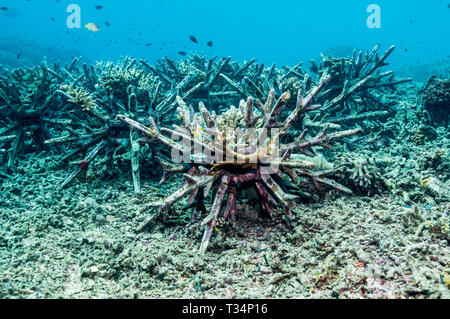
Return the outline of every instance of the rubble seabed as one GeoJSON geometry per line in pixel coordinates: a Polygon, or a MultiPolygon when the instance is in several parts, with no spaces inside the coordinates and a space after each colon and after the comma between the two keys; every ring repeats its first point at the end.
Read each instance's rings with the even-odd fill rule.
{"type": "MultiPolygon", "coordinates": [[[[61,184],[67,177],[67,168],[59,164],[65,155],[57,152],[28,152],[22,155],[12,177],[4,170],[0,186],[0,298],[261,298],[449,298],[450,277],[449,222],[449,127],[433,127],[423,115],[417,97],[423,84],[409,83],[393,93],[380,93],[378,97],[393,98],[403,110],[380,124],[362,147],[358,147],[360,141],[346,143],[343,148],[353,148],[335,178],[349,187],[360,183],[360,192],[350,195],[335,191],[325,192],[323,197],[308,203],[295,203],[290,208],[293,219],[287,223],[281,215],[262,219],[252,198],[235,201],[240,218],[214,227],[207,253],[201,256],[198,251],[202,238],[201,220],[190,221],[190,212],[183,211],[187,198],[174,203],[171,209],[179,213],[180,222],[156,223],[150,230],[137,233],[136,229],[148,219],[148,212],[141,209],[149,204],[161,201],[183,185],[181,178],[170,178],[164,186],[142,174],[141,187],[142,197],[134,195],[135,186],[128,166],[119,168],[114,178],[101,178],[90,171],[84,177],[86,182],[72,182],[62,189],[61,184]],[[347,185],[339,177],[353,180],[347,185]],[[389,145],[382,139],[389,135],[389,145]]],[[[366,122],[365,131],[372,129],[366,122]]]]}

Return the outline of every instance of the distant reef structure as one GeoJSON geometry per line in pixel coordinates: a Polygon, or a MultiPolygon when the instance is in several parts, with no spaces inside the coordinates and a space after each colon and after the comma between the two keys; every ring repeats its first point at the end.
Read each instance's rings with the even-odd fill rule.
{"type": "Polygon", "coordinates": [[[426,82],[433,75],[445,77],[450,77],[450,56],[445,59],[441,61],[434,63],[422,63],[419,61],[415,64],[410,64],[397,66],[392,70],[399,76],[406,76],[413,77],[415,81],[422,82],[426,82]]]}
{"type": "Polygon", "coordinates": [[[42,62],[43,57],[46,57],[47,62],[51,63],[56,62],[64,63],[76,56],[80,56],[79,52],[72,50],[64,50],[54,47],[45,47],[34,41],[30,40],[12,39],[10,38],[0,37],[0,64],[4,68],[13,68],[38,65],[42,62]]]}
{"type": "Polygon", "coordinates": [[[353,52],[355,49],[355,47],[347,44],[338,44],[340,45],[336,45],[329,47],[322,52],[324,56],[330,56],[338,57],[351,56],[353,52]]]}

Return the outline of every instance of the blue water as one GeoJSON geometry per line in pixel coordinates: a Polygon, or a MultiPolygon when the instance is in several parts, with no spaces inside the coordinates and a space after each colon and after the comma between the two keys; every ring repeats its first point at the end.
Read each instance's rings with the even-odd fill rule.
{"type": "Polygon", "coordinates": [[[8,11],[0,11],[0,38],[37,41],[43,47],[74,51],[94,60],[115,59],[128,55],[155,61],[162,56],[180,57],[178,51],[202,53],[209,56],[230,56],[239,61],[257,58],[259,62],[293,65],[301,61],[307,62],[312,58],[318,59],[320,52],[347,53],[351,48],[370,49],[379,42],[384,49],[393,44],[399,46],[390,60],[391,64],[410,64],[438,62],[449,58],[450,52],[450,0],[417,0],[413,1],[399,0],[340,0],[281,0],[273,1],[239,0],[218,1],[208,0],[136,0],[132,1],[52,0],[0,0],[0,7],[8,7],[8,11]],[[98,24],[101,30],[95,33],[84,29],[69,29],[66,24],[67,17],[66,8],[71,2],[81,6],[81,25],[91,22],[98,24]],[[381,29],[368,29],[366,22],[368,15],[366,9],[373,2],[381,7],[381,29]],[[197,45],[188,39],[192,34],[199,40],[197,45]],[[210,39],[214,44],[212,48],[206,45],[210,39]],[[96,5],[105,6],[100,10],[95,9],[96,5]],[[107,20],[112,27],[104,25],[107,20]]]}

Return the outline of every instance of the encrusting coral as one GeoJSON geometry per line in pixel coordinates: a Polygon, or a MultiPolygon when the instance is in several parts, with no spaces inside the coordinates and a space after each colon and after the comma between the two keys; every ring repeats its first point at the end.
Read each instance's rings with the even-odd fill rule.
{"type": "Polygon", "coordinates": [[[148,219],[141,228],[145,227],[160,214],[164,214],[175,202],[189,194],[189,205],[205,211],[202,201],[209,193],[211,189],[216,188],[213,204],[208,215],[204,219],[202,223],[206,227],[200,248],[200,253],[205,253],[225,198],[227,202],[223,215],[225,219],[236,215],[236,190],[246,185],[253,185],[259,195],[262,210],[272,215],[274,209],[278,207],[283,208],[287,216],[291,217],[290,208],[298,197],[306,194],[303,190],[305,179],[311,181],[318,192],[323,185],[351,194],[349,189],[326,177],[333,171],[317,169],[312,149],[319,146],[330,147],[330,143],[338,139],[361,133],[359,129],[328,134],[328,126],[313,137],[308,137],[306,129],[292,142],[284,142],[283,137],[293,126],[297,119],[305,113],[319,109],[320,105],[313,104],[315,98],[330,80],[330,76],[324,75],[316,87],[312,89],[305,98],[299,90],[295,109],[283,121],[280,117],[291,95],[287,92],[283,93],[276,102],[275,91],[271,90],[265,104],[250,97],[246,101],[242,100],[238,109],[233,107],[221,115],[211,114],[201,102],[199,106],[199,112],[195,113],[192,107],[188,107],[181,97],[177,97],[179,116],[182,122],[182,127],[175,126],[175,131],[164,127],[160,131],[151,118],[152,127],[146,127],[130,118],[119,115],[120,119],[127,123],[133,128],[147,135],[150,141],[156,140],[172,149],[172,154],[180,155],[191,164],[184,176],[186,181],[183,187],[174,192],[162,201],[151,203],[149,207],[157,207],[159,212],[148,219]],[[171,139],[162,133],[171,134],[171,139]],[[175,142],[182,137],[182,143],[175,142]]]}

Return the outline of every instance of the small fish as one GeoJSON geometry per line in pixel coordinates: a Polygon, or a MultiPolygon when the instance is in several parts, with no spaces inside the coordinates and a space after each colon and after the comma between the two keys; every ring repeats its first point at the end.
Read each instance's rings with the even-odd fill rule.
{"type": "Polygon", "coordinates": [[[195,36],[191,35],[190,37],[189,35],[189,39],[193,42],[197,44],[198,44],[198,41],[195,36]]]}
{"type": "Polygon", "coordinates": [[[104,7],[102,5],[98,5],[94,7],[96,8],[94,9],[100,10],[104,7]]]}
{"type": "Polygon", "coordinates": [[[21,55],[21,53],[17,54],[17,59],[20,59],[21,55]]]}
{"type": "Polygon", "coordinates": [[[86,23],[84,27],[88,30],[94,32],[99,32],[100,30],[100,28],[94,23],[88,23],[87,25],[86,23]]]}
{"type": "Polygon", "coordinates": [[[182,56],[186,56],[188,54],[186,52],[182,51],[178,52],[178,54],[182,56]]]}
{"type": "Polygon", "coordinates": [[[209,47],[213,47],[213,42],[212,41],[208,41],[207,44],[209,47]]]}
{"type": "Polygon", "coordinates": [[[106,26],[111,27],[111,25],[107,20],[105,23],[106,26]]]}
{"type": "Polygon", "coordinates": [[[404,49],[404,51],[407,52],[408,50],[407,46],[405,44],[404,49]]]}
{"type": "Polygon", "coordinates": [[[148,47],[152,46],[152,43],[146,43],[145,46],[148,47]]]}
{"type": "Polygon", "coordinates": [[[13,9],[11,9],[7,7],[3,6],[4,7],[0,7],[0,13],[3,17],[10,18],[16,18],[19,14],[18,12],[13,9]]]}

